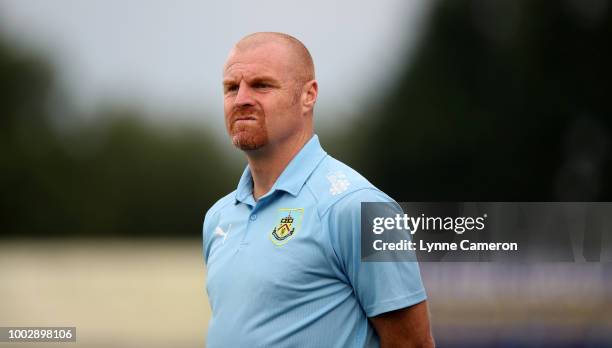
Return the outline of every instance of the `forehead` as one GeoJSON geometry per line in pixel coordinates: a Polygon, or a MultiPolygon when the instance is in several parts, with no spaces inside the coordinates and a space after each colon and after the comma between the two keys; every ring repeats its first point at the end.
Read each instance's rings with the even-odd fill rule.
{"type": "Polygon", "coordinates": [[[255,47],[251,47],[243,49],[234,48],[230,53],[224,66],[223,75],[225,79],[230,78],[237,78],[241,76],[267,75],[283,79],[291,72],[291,56],[287,49],[281,45],[274,43],[269,43],[255,47]]]}

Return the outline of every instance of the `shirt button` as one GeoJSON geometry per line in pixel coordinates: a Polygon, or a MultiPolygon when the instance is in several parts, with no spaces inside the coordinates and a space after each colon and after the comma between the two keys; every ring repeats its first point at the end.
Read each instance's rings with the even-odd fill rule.
{"type": "Polygon", "coordinates": [[[256,214],[252,214],[250,217],[251,222],[252,221],[255,221],[257,219],[257,215],[256,214]]]}

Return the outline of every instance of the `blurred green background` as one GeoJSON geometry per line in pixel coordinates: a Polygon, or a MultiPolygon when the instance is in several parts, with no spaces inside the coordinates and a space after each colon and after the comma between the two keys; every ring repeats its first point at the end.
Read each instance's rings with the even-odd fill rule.
{"type": "MultiPolygon", "coordinates": [[[[417,43],[411,50],[410,62],[394,73],[393,85],[349,122],[319,129],[322,141],[330,153],[360,170],[374,183],[396,199],[407,201],[449,200],[466,201],[606,201],[612,198],[610,154],[612,104],[609,100],[612,56],[609,41],[611,27],[608,2],[561,2],[557,4],[527,1],[437,2],[417,43]]],[[[1,109],[0,148],[2,161],[0,233],[4,236],[28,237],[93,236],[198,236],[204,211],[217,199],[234,188],[244,162],[225,155],[230,145],[212,134],[219,131],[203,122],[153,124],[147,112],[129,104],[106,102],[85,119],[70,109],[71,103],[55,82],[56,72],[44,56],[15,47],[10,40],[0,37],[1,109]]],[[[333,118],[333,114],[316,114],[319,119],[333,118]]],[[[171,120],[175,115],[169,114],[156,117],[171,120]]],[[[372,52],[372,60],[385,52],[372,52]]]]}
{"type": "MultiPolygon", "coordinates": [[[[194,339],[173,339],[170,331],[157,342],[203,344],[207,311],[204,293],[200,243],[203,214],[219,198],[235,188],[245,162],[232,152],[220,129],[203,120],[179,121],[171,110],[158,112],[121,100],[107,100],[83,114],[58,80],[57,66],[43,53],[0,31],[0,297],[0,323],[4,325],[31,324],[78,321],[74,325],[102,327],[124,316],[110,310],[94,325],[84,313],[66,311],[73,297],[85,305],[88,292],[112,302],[148,292],[150,301],[132,309],[138,313],[125,326],[135,325],[129,335],[149,335],[151,330],[135,324],[162,297],[171,302],[193,300],[195,315],[173,321],[177,324],[190,322],[194,339]],[[60,300],[49,293],[57,277],[44,278],[49,274],[65,275],[75,296],[60,300]],[[150,293],[173,282],[183,282],[187,288],[150,293]],[[96,293],[101,287],[87,284],[97,275],[108,297],[96,293]],[[166,275],[156,284],[145,274],[166,275]],[[27,296],[21,290],[35,286],[39,291],[27,296]],[[52,309],[26,303],[57,303],[52,309]],[[171,278],[186,267],[192,274],[171,278]],[[109,267],[115,257],[125,263],[109,267]]],[[[604,0],[574,1],[473,1],[427,1],[419,34],[391,68],[384,86],[372,85],[367,105],[330,127],[325,120],[335,118],[333,109],[317,110],[318,133],[327,152],[349,164],[398,201],[612,201],[611,141],[612,137],[612,104],[610,100],[612,23],[610,3],[604,0]]],[[[610,271],[607,265],[559,265],[552,279],[532,286],[554,293],[575,283],[576,276],[591,287],[564,292],[563,303],[591,301],[583,306],[559,306],[553,295],[538,297],[529,291],[507,303],[496,283],[522,290],[521,280],[535,271],[517,269],[507,278],[494,278],[480,265],[472,265],[457,279],[449,269],[457,266],[428,264],[422,269],[432,302],[432,318],[439,342],[449,346],[612,346],[611,299],[602,289],[610,286],[610,271]],[[549,312],[528,325],[530,334],[542,337],[540,341],[517,341],[527,318],[549,312]],[[437,290],[463,281],[463,291],[473,295],[460,307],[456,293],[437,290]],[[512,316],[506,307],[537,304],[531,313],[527,308],[512,316]],[[570,333],[556,341],[541,333],[549,331],[570,333]],[[501,320],[493,326],[487,319],[493,314],[501,320]],[[481,332],[471,339],[464,332],[481,332]]],[[[112,340],[100,333],[83,346],[105,346],[112,341],[118,346],[138,346],[138,340],[109,329],[112,340]]],[[[372,65],[389,53],[379,49],[371,52],[372,65]]]]}

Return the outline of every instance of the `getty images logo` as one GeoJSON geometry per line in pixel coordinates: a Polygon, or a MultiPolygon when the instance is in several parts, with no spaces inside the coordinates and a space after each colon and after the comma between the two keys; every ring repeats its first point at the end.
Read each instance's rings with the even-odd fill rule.
{"type": "Polygon", "coordinates": [[[386,230],[409,230],[411,234],[415,234],[419,230],[448,231],[453,231],[458,234],[462,234],[466,231],[476,230],[480,231],[485,228],[485,220],[488,214],[484,213],[483,216],[475,217],[426,217],[424,213],[417,217],[412,217],[405,214],[398,214],[394,217],[374,217],[372,232],[376,234],[381,234],[386,230]]]}

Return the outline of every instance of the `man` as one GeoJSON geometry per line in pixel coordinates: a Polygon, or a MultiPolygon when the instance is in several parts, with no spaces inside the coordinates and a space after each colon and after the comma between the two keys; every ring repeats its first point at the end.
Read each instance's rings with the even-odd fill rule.
{"type": "Polygon", "coordinates": [[[392,200],[352,169],[326,154],[313,131],[313,111],[318,92],[311,55],[302,43],[289,35],[278,33],[254,33],[240,40],[231,51],[223,69],[224,108],[226,127],[233,144],[246,154],[248,162],[236,190],[218,201],[206,214],[204,222],[204,256],[207,268],[207,290],[212,310],[207,341],[208,347],[359,347],[368,346],[399,347],[431,347],[433,343],[430,333],[425,293],[416,262],[360,262],[360,202],[388,202],[392,200]]]}

